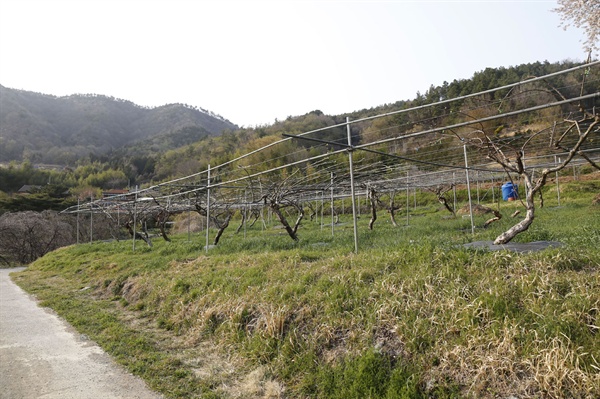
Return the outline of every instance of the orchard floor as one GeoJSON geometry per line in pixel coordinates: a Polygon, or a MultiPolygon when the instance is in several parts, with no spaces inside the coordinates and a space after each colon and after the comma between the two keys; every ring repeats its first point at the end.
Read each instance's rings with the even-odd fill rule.
{"type": "Polygon", "coordinates": [[[507,250],[519,253],[535,252],[543,250],[551,247],[556,248],[560,247],[564,244],[556,241],[541,241],[525,243],[509,243],[501,245],[496,245],[491,241],[478,241],[464,244],[464,247],[468,248],[489,250],[494,251],[507,250]]]}

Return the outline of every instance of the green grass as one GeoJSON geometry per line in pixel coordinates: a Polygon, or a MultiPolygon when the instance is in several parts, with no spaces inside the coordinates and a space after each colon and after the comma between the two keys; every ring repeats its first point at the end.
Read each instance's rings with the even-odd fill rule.
{"type": "Polygon", "coordinates": [[[514,223],[510,216],[519,203],[501,203],[504,218],[487,229],[480,228],[488,217],[476,216],[476,233],[472,236],[469,218],[449,219],[429,202],[410,212],[409,224],[393,228],[382,211],[373,231],[367,230],[368,216],[359,220],[359,253],[354,255],[351,219],[344,215],[332,238],[330,227],[306,221],[299,231],[300,242],[295,243],[280,229],[255,227],[235,236],[233,224],[217,247],[204,252],[204,235],[175,236],[171,244],[155,238],[153,249],[138,243],[134,253],[130,242],[87,244],[60,249],[37,261],[14,279],[102,346],[120,362],[168,397],[410,398],[516,397],[591,398],[600,396],[600,320],[600,207],[590,205],[594,193],[579,181],[576,188],[564,195],[558,208],[548,188],[545,208],[538,209],[533,227],[514,241],[556,240],[565,243],[563,247],[527,254],[464,249],[461,244],[477,240],[490,240],[514,223]]]}

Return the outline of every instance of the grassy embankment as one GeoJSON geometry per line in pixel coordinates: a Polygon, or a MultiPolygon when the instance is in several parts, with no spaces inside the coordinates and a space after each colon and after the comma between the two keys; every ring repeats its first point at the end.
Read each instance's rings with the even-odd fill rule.
{"type": "MultiPolygon", "coordinates": [[[[234,236],[232,227],[217,247],[204,254],[204,235],[176,236],[171,243],[155,240],[152,250],[139,244],[134,254],[130,242],[87,244],[61,249],[37,261],[14,280],[102,346],[120,362],[168,397],[413,398],[503,397],[600,398],[600,205],[592,205],[592,199],[600,190],[598,179],[562,185],[561,207],[556,207],[555,187],[548,187],[545,208],[539,209],[534,226],[515,241],[558,240],[566,246],[527,254],[466,250],[460,244],[475,240],[490,240],[515,222],[510,216],[519,203],[501,203],[504,218],[487,229],[478,228],[472,237],[468,218],[451,219],[426,195],[419,199],[419,208],[411,210],[410,225],[393,228],[382,212],[373,232],[366,229],[367,217],[360,218],[360,254],[353,254],[351,219],[345,216],[332,239],[330,227],[307,221],[299,231],[301,241],[296,245],[278,229],[263,230],[258,226],[234,236]]],[[[481,227],[488,216],[476,216],[476,225],[481,227]]]]}

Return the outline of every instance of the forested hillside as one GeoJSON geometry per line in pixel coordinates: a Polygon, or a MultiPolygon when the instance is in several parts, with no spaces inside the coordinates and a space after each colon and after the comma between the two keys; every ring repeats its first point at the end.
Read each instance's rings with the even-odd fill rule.
{"type": "MultiPolygon", "coordinates": [[[[347,116],[352,120],[356,120],[471,94],[563,70],[580,64],[571,62],[550,63],[546,61],[512,67],[489,68],[474,74],[473,78],[445,82],[439,86],[432,85],[423,94],[418,92],[413,100],[403,100],[341,115],[327,115],[318,110],[299,116],[288,117],[285,121],[279,121],[273,124],[249,129],[243,129],[216,137],[211,137],[181,148],[168,151],[156,161],[156,179],[161,180],[193,173],[206,168],[207,164],[215,165],[280,139],[284,133],[295,134],[344,123],[347,116]]],[[[568,77],[562,76],[550,79],[543,88],[529,93],[525,96],[512,96],[503,103],[504,97],[509,95],[509,89],[485,97],[454,102],[449,106],[431,107],[423,111],[397,115],[365,121],[351,126],[354,143],[368,142],[402,133],[413,132],[486,116],[482,108],[494,102],[502,104],[495,112],[502,113],[515,106],[518,101],[534,103],[539,97],[550,103],[561,96],[550,87],[559,88],[563,95],[572,96],[582,91],[597,91],[596,83],[590,83],[582,87],[580,76],[573,75],[568,77]]],[[[514,134],[534,127],[539,118],[545,118],[558,109],[553,109],[536,114],[530,113],[507,119],[511,123],[500,126],[491,125],[486,128],[497,129],[505,134],[514,134]]],[[[345,143],[347,129],[343,126],[318,133],[321,140],[345,143]]],[[[279,146],[259,154],[263,157],[277,158],[281,164],[297,160],[289,158],[289,148],[279,146]]],[[[410,151],[417,152],[425,146],[443,146],[443,143],[414,140],[404,140],[402,144],[410,151]]],[[[598,82],[600,72],[596,68],[584,71],[588,82],[598,82]]],[[[304,145],[307,151],[314,151],[309,143],[288,143],[301,149],[304,145]]],[[[413,154],[417,159],[420,154],[413,154]]]]}
{"type": "Polygon", "coordinates": [[[187,144],[207,136],[220,134],[223,130],[237,128],[234,124],[205,110],[181,104],[171,104],[153,108],[145,108],[128,101],[94,94],[60,97],[7,88],[0,86],[0,162],[19,161],[28,161],[32,163],[71,165],[90,156],[100,156],[108,154],[114,150],[141,140],[156,140],[153,150],[160,151],[187,144]]]}
{"type": "MultiPolygon", "coordinates": [[[[2,88],[2,136],[0,140],[1,159],[29,160],[26,165],[14,164],[9,168],[0,168],[0,192],[13,193],[25,184],[58,184],[82,197],[103,189],[152,184],[204,170],[208,164],[217,165],[281,139],[283,133],[294,134],[344,123],[347,116],[354,120],[458,97],[570,68],[579,64],[567,61],[558,63],[539,62],[511,67],[489,68],[474,74],[472,78],[443,83],[440,87],[432,85],[423,93],[417,93],[415,98],[339,115],[327,115],[317,110],[268,125],[240,129],[224,119],[184,105],[169,105],[148,110],[129,102],[101,96],[73,96],[61,98],[2,88]],[[47,170],[36,168],[37,163],[69,163],[70,167],[62,170],[47,170]],[[19,129],[21,136],[14,133],[19,129]]],[[[352,125],[352,135],[354,143],[369,142],[394,135],[413,132],[486,116],[484,112],[502,113],[515,106],[514,102],[554,102],[560,94],[551,87],[558,88],[564,95],[571,96],[582,91],[597,91],[599,68],[590,68],[578,73],[553,78],[521,96],[507,90],[490,95],[463,100],[418,111],[365,121],[352,125]],[[586,74],[586,85],[581,85],[581,74],[586,74]]],[[[247,161],[258,165],[269,158],[282,165],[329,149],[317,148],[306,142],[289,141],[255,155],[247,161]]],[[[514,135],[534,128],[541,118],[560,118],[560,109],[556,107],[535,113],[528,113],[504,119],[501,127],[491,123],[482,127],[494,134],[514,135]]],[[[444,140],[425,142],[418,139],[401,141],[405,151],[416,159],[425,156],[427,148],[444,146],[444,140]]],[[[342,126],[318,133],[321,140],[346,142],[346,127],[342,126]]]]}

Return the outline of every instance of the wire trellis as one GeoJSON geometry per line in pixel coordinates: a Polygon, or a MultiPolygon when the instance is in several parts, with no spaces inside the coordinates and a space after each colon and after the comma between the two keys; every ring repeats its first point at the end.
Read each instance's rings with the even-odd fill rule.
{"type": "MultiPolygon", "coordinates": [[[[322,211],[325,201],[330,202],[332,218],[334,213],[333,202],[350,198],[353,205],[357,196],[367,198],[370,192],[389,193],[416,190],[432,190],[438,187],[476,184],[478,200],[480,182],[499,182],[512,177],[482,149],[486,139],[501,151],[526,151],[521,157],[529,170],[550,168],[569,155],[569,150],[577,141],[577,134],[566,135],[573,124],[566,121],[580,118],[583,111],[596,115],[600,99],[598,75],[600,62],[597,61],[555,73],[456,98],[364,118],[293,135],[284,133],[282,138],[236,158],[193,174],[123,194],[94,200],[66,209],[65,213],[90,214],[100,213],[128,229],[135,245],[140,222],[152,217],[163,228],[172,215],[187,212],[198,212],[206,218],[207,251],[209,247],[208,232],[211,222],[222,234],[223,222],[226,227],[235,211],[245,221],[250,213],[266,208],[277,213],[282,207],[295,207],[301,212],[303,206],[321,201],[322,211]],[[559,76],[572,82],[556,88],[546,82],[559,76]],[[505,129],[517,117],[529,130],[522,131],[519,126],[505,129]],[[560,147],[550,145],[557,140],[558,131],[564,133],[560,147]],[[561,92],[575,92],[578,87],[580,92],[567,98],[561,92]],[[577,83],[580,72],[588,80],[583,83],[577,83]],[[453,109],[460,108],[458,115],[453,109]]],[[[590,140],[581,145],[579,156],[571,160],[574,166],[600,161],[598,126],[594,126],[590,140]]]]}

